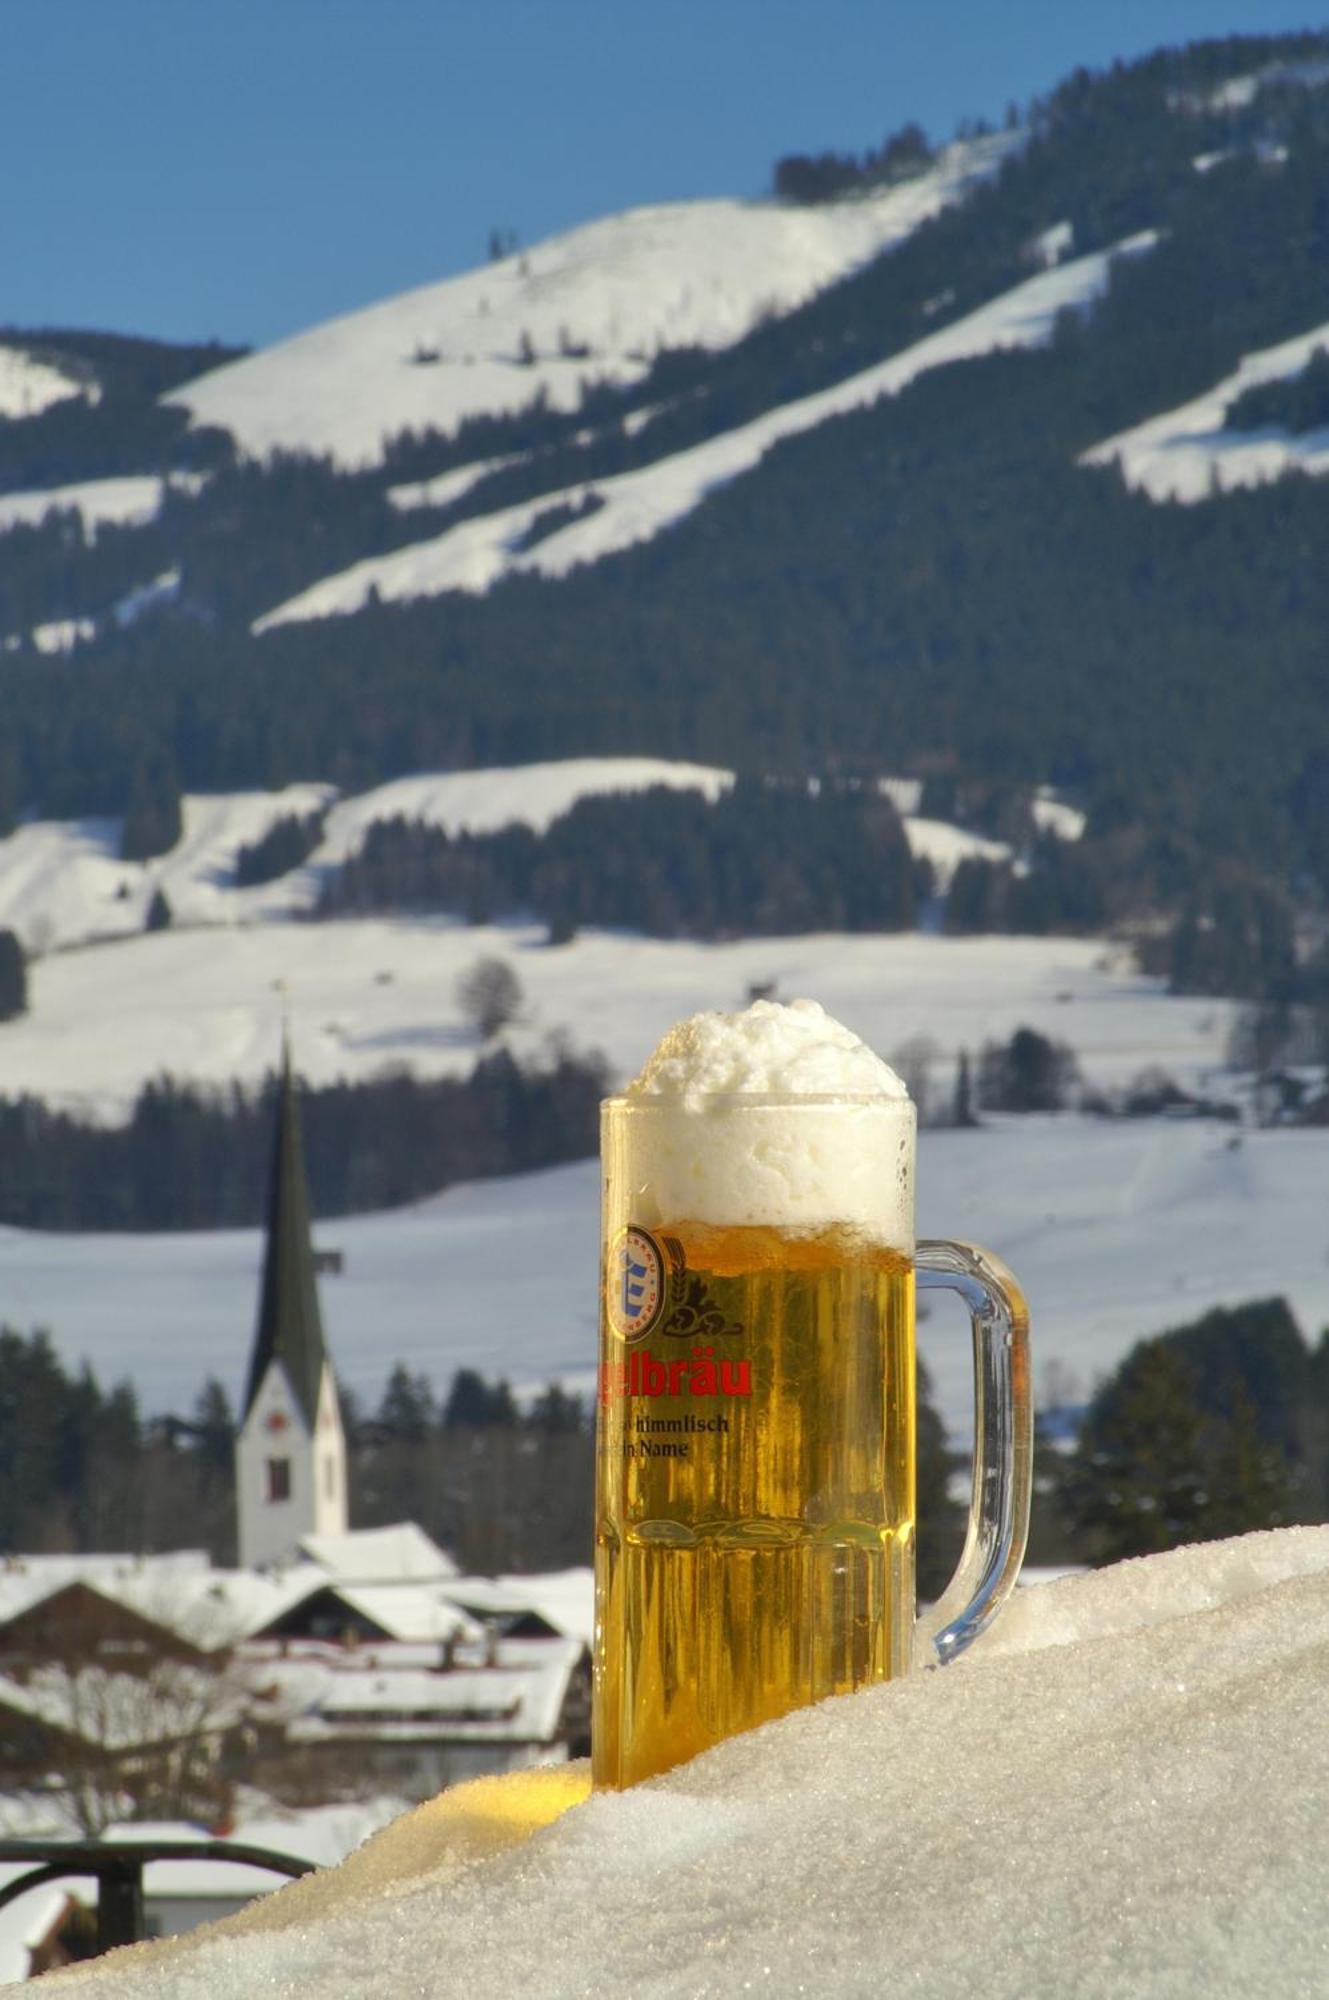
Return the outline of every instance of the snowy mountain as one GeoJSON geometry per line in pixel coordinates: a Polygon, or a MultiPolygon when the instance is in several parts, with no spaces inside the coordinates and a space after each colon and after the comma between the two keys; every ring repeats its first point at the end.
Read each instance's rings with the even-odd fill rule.
{"type": "Polygon", "coordinates": [[[470,417],[518,414],[539,400],[556,410],[577,412],[589,385],[641,383],[658,355],[670,348],[718,349],[735,343],[766,317],[786,313],[894,245],[997,171],[1014,140],[999,137],[949,146],[929,171],[900,185],[821,208],[797,209],[766,202],[702,201],[638,209],[593,222],[467,273],[334,320],[188,384],[168,399],[188,409],[196,422],[220,427],[258,457],[279,449],[328,454],[344,468],[379,463],[388,438],[409,429],[453,433],[470,417]]]}
{"type": "Polygon", "coordinates": [[[828,389],[767,412],[753,421],[628,473],[543,494],[532,500],[473,518],[429,541],[411,544],[320,582],[255,621],[256,633],[287,622],[361,610],[371,600],[412,599],[453,590],[485,592],[504,576],[526,572],[553,578],[656,536],[702,505],[719,487],[753,469],[778,442],[897,394],[925,372],[996,352],[1048,344],[1059,314],[1087,309],[1106,290],[1113,259],[1149,251],[1157,241],[1153,232],[1143,232],[1108,251],[1041,273],[887,360],[828,389]],[[532,530],[560,509],[568,520],[531,545],[532,530]]]}
{"type": "Polygon", "coordinates": [[[0,767],[0,824],[117,819],[146,766],[191,797],[332,784],[359,795],[413,773],[639,755],[752,772],[1058,788],[1089,818],[1084,853],[1153,921],[1179,892],[1206,908],[1216,867],[1253,867],[1270,894],[1298,896],[1329,869],[1319,824],[1329,736],[1320,651],[1329,598],[1324,565],[1324,395],[1329,107],[1322,36],[1204,43],[1063,83],[1007,130],[882,162],[779,162],[776,200],[698,202],[611,216],[242,358],[174,352],[89,334],[0,335],[9,399],[0,398],[0,688],[10,732],[0,767]],[[1165,871],[1151,864],[1161,842],[1182,848],[1165,871]]]}

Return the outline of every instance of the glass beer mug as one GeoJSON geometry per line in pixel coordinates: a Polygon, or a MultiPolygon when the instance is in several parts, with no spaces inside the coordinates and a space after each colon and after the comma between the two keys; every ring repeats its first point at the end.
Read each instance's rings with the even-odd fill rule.
{"type": "Polygon", "coordinates": [[[1015,1584],[1028,1525],[1032,1454],[1027,1310],[1015,1281],[994,1256],[960,1243],[913,1241],[914,1109],[890,1072],[879,1064],[897,1095],[752,1091],[625,1095],[602,1106],[603,1261],[597,1451],[596,1621],[592,1769],[596,1786],[627,1787],[791,1709],[955,1656],[985,1627],[1015,1584]],[[922,1621],[915,1612],[915,1286],[956,1290],[971,1312],[975,1368],[975,1458],[968,1534],[953,1583],[922,1621]]]}

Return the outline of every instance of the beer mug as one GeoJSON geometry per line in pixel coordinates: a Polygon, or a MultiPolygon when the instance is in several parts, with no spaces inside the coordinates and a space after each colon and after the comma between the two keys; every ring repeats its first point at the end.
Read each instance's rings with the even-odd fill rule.
{"type": "Polygon", "coordinates": [[[596,1786],[625,1787],[680,1763],[722,1739],[810,1703],[956,1656],[987,1625],[1013,1586],[1023,1556],[1030,1498],[1032,1443],[1027,1307],[1013,1278],[993,1255],[958,1242],[914,1242],[915,1110],[901,1089],[896,1097],[742,1092],[610,1098],[602,1107],[603,1259],[597,1438],[596,1616],[592,1771],[596,1786]],[[915,1610],[915,1287],[954,1289],[970,1310],[974,1343],[975,1449],[969,1527],[955,1578],[921,1621],[915,1610]]]}

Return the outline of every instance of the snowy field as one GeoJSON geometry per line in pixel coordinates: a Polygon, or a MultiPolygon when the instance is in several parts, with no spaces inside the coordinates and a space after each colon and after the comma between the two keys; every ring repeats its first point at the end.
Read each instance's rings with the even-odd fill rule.
{"type": "Polygon", "coordinates": [[[855,2000],[924,1992],[941,2000],[1238,2000],[1329,1991],[1329,1869],[1322,1824],[1329,1783],[1329,1529],[1293,1529],[1177,1552],[1026,1590],[960,1664],[819,1705],[727,1743],[649,1785],[584,1799],[584,1768],[524,1773],[447,1793],[396,1822],[347,1864],[284,1890],[217,1929],[64,1974],[67,1989],[139,2000],[248,2000],[252,1994],[501,2000],[631,1994],[635,2000],[724,2000],[741,1993],[855,2000]]]}
{"type": "MultiPolygon", "coordinates": [[[[1309,1337],[1329,1324],[1329,1131],[1231,1133],[1227,1127],[1154,1120],[1104,1125],[1069,1116],[1000,1120],[984,1131],[925,1133],[919,1163],[919,1233],[977,1239],[1007,1258],[1027,1289],[1033,1316],[1036,1385],[1054,1361],[1086,1392],[1140,1338],[1192,1319],[1210,1306],[1284,1293],[1309,1337]]],[[[589,1161],[545,1172],[458,1187],[428,1201],[386,1214],[325,1221],[315,1240],[344,1252],[344,1274],[321,1281],[325,1328],[340,1379],[372,1406],[396,1360],[444,1387],[462,1365],[532,1391],[554,1378],[587,1392],[594,1372],[598,1250],[598,1165],[589,1161]]],[[[104,1383],[129,1374],[147,1411],[188,1409],[207,1373],[218,1374],[234,1401],[242,1391],[257,1309],[261,1246],[258,1230],[150,1236],[68,1236],[0,1229],[0,1318],[25,1329],[47,1325],[69,1365],[88,1360],[104,1383]]],[[[961,1437],[970,1425],[969,1341],[957,1309],[938,1302],[920,1338],[947,1427],[961,1437]]]]}
{"type": "MultiPolygon", "coordinates": [[[[1071,1046],[1090,1085],[1113,1088],[1150,1064],[1223,1093],[1230,1004],[1172,997],[1132,970],[1127,953],[1096,940],[825,935],[698,944],[592,931],[552,948],[536,926],[468,927],[451,920],[292,921],[375,819],[398,812],[477,832],[519,819],[538,828],[587,793],[667,781],[716,794],[730,779],[723,770],[623,758],[407,778],[352,799],[321,786],[186,802],[184,839],[172,853],[142,868],[115,860],[118,826],[24,827],[0,846],[0,918],[48,951],[29,965],[29,1013],[0,1027],[0,1094],[33,1093],[87,1118],[123,1119],[145,1082],[163,1073],[204,1086],[256,1085],[277,1063],[283,1008],[289,1006],[297,1067],[310,1084],[367,1079],[398,1066],[424,1077],[468,1072],[482,1046],[457,1002],[457,981],[480,957],[498,956],[518,975],[522,1016],[505,1036],[519,1058],[541,1062],[557,1042],[603,1053],[616,1083],[633,1074],[666,1028],[692,1011],[742,1006],[754,985],[814,998],[911,1074],[921,1065],[938,1102],[950,1098],[958,1055],[1026,1025],[1071,1046]],[[327,808],[323,843],[306,868],[252,891],[234,888],[235,853],[285,813],[327,808]],[[179,919],[172,929],[144,936],[141,916],[154,885],[165,888],[179,919]],[[117,916],[133,934],[86,943],[117,916]]],[[[1310,1336],[1329,1320],[1329,1133],[1241,1131],[1211,1123],[1105,1123],[1070,1116],[993,1122],[984,1132],[926,1134],[920,1170],[921,1233],[970,1235],[1008,1258],[1031,1292],[1040,1367],[1057,1360],[1085,1390],[1136,1340],[1220,1303],[1285,1292],[1310,1336]]],[[[597,1180],[592,1164],[458,1189],[394,1214],[327,1221],[318,1236],[345,1253],[346,1273],[323,1283],[324,1312],[341,1378],[372,1404],[396,1360],[444,1385],[459,1365],[507,1375],[524,1390],[557,1378],[584,1389],[593,1363],[597,1180]]],[[[39,1235],[0,1228],[0,1319],[24,1329],[47,1325],[70,1364],[87,1358],[105,1383],[129,1374],[147,1410],[187,1409],[209,1371],[238,1395],[253,1327],[259,1254],[256,1231],[148,1238],[39,1235]]],[[[962,1335],[938,1308],[924,1344],[950,1428],[967,1428],[969,1373],[962,1335]]],[[[948,867],[977,837],[909,814],[909,837],[948,867]]],[[[1049,798],[1038,806],[1072,836],[1079,822],[1049,798]]],[[[904,781],[882,780],[905,812],[918,801],[904,781]]]]}
{"type": "Polygon", "coordinates": [[[525,1006],[510,1039],[518,1055],[538,1057],[553,1034],[605,1055],[617,1076],[632,1074],[667,1026],[695,1010],[742,1006],[751,984],[775,982],[778,998],[815,997],[886,1057],[921,1037],[931,1046],[938,1089],[950,1092],[956,1054],[1027,1024],[1073,1047],[1090,1082],[1122,1083],[1145,1064],[1159,1063],[1190,1082],[1215,1070],[1222,1060],[1232,1010],[1226,1002],[1174,998],[1130,970],[1125,956],[1094,940],[829,934],[705,944],[587,931],[565,946],[548,947],[543,928],[375,919],[172,930],[50,955],[29,967],[30,1012],[0,1027],[0,1094],[36,1093],[61,1106],[112,1121],[126,1115],[142,1084],[162,1073],[212,1086],[256,1083],[276,1065],[284,992],[292,1010],[297,1068],[313,1084],[366,1079],[396,1064],[433,1077],[470,1069],[480,1046],[455,997],[458,977],[483,956],[506,960],[520,981],[525,1006]]]}

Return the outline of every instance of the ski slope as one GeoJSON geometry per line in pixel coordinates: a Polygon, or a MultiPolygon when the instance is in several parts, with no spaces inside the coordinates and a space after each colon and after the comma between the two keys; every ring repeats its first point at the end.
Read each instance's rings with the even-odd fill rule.
{"type": "Polygon", "coordinates": [[[406,600],[457,589],[482,594],[507,575],[526,573],[555,577],[656,536],[691,513],[709,494],[755,467],[778,443],[901,391],[927,371],[1001,350],[1045,346],[1061,311],[1085,309],[1104,293],[1115,258],[1142,254],[1156,246],[1155,232],[1142,232],[1105,252],[1054,265],[904,350],[828,388],[769,411],[757,419],[637,470],[554,492],[468,520],[434,537],[358,563],[301,591],[254,622],[259,633],[284,623],[356,612],[371,598],[406,600]],[[526,548],[525,539],[542,514],[554,506],[585,507],[595,508],[526,548]]]}
{"type": "Polygon", "coordinates": [[[951,145],[922,176],[862,197],[813,207],[717,200],[646,207],[594,221],[455,278],[409,292],[328,322],[197,379],[164,399],[187,408],[197,424],[223,426],[255,457],[283,449],[325,453],[347,468],[380,463],[386,439],[409,428],[451,432],[469,416],[517,412],[542,395],[554,409],[576,410],[589,383],[641,380],[660,350],[672,346],[724,347],[740,339],[767,313],[789,311],[905,237],[995,172],[1021,136],[1004,134],[951,145]]]}
{"type": "Polygon", "coordinates": [[[1082,465],[1117,464],[1127,484],[1159,502],[1195,503],[1217,493],[1266,484],[1293,470],[1317,477],[1329,472],[1329,428],[1294,436],[1274,425],[1250,433],[1226,429],[1227,410],[1243,392],[1255,386],[1300,374],[1315,353],[1329,350],[1328,322],[1307,333],[1244,357],[1236,370],[1218,382],[1202,396],[1109,438],[1082,455],[1082,465]]]}

